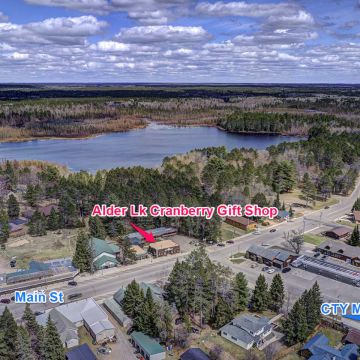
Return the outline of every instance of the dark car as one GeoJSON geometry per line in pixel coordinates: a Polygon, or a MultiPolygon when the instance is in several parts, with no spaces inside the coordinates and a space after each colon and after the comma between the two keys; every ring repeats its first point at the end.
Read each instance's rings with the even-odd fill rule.
{"type": "Polygon", "coordinates": [[[82,293],[74,293],[67,296],[68,300],[72,300],[82,297],[82,293]]]}
{"type": "Polygon", "coordinates": [[[200,330],[194,327],[191,327],[191,329],[192,333],[196,334],[200,334],[200,330]]]}
{"type": "Polygon", "coordinates": [[[292,268],[287,267],[283,269],[282,268],[282,273],[286,273],[292,270],[290,269],[292,268]]]}
{"type": "Polygon", "coordinates": [[[264,272],[269,270],[270,268],[267,266],[265,266],[262,268],[262,272],[263,270],[264,272]]]}
{"type": "Polygon", "coordinates": [[[4,299],[0,299],[0,303],[4,304],[8,304],[12,302],[11,301],[9,298],[2,298],[4,299]]]}
{"type": "Polygon", "coordinates": [[[325,206],[324,209],[329,209],[330,207],[329,206],[325,206]]]}
{"type": "Polygon", "coordinates": [[[221,247],[225,247],[225,244],[221,242],[216,244],[218,245],[217,246],[221,247]]]}
{"type": "Polygon", "coordinates": [[[10,261],[10,267],[14,268],[15,266],[16,268],[16,260],[14,259],[10,261]]]}
{"type": "Polygon", "coordinates": [[[109,355],[111,353],[111,349],[110,347],[102,346],[98,348],[97,351],[99,353],[105,355],[109,355]]]}
{"type": "Polygon", "coordinates": [[[68,284],[70,286],[77,286],[77,282],[73,280],[71,281],[69,281],[68,284]]]}
{"type": "Polygon", "coordinates": [[[326,259],[327,257],[328,256],[324,255],[323,254],[322,259],[326,259]]]}
{"type": "Polygon", "coordinates": [[[41,315],[44,313],[40,311],[34,311],[34,315],[37,316],[41,315]]]}
{"type": "Polygon", "coordinates": [[[270,229],[270,231],[271,233],[276,232],[276,229],[270,229]]]}
{"type": "Polygon", "coordinates": [[[317,251],[314,255],[314,257],[319,257],[320,255],[319,251],[318,253],[317,251]]]}
{"type": "Polygon", "coordinates": [[[234,241],[232,240],[228,240],[227,243],[230,244],[234,244],[234,241]]]}
{"type": "Polygon", "coordinates": [[[129,335],[134,331],[134,327],[130,327],[127,331],[127,335],[129,335]]]}

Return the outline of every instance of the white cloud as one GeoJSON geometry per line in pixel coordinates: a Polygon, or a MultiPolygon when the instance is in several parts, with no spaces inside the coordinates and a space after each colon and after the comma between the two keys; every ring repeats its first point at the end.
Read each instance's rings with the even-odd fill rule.
{"type": "Polygon", "coordinates": [[[27,60],[30,56],[29,54],[25,53],[24,53],[15,52],[13,53],[9,55],[8,54],[8,58],[12,60],[19,61],[27,60]]]}
{"type": "Polygon", "coordinates": [[[8,18],[4,13],[0,11],[0,22],[5,22],[9,19],[8,18]]]}
{"type": "Polygon", "coordinates": [[[95,50],[98,50],[106,52],[120,52],[129,51],[130,49],[130,45],[114,41],[101,41],[97,43],[92,45],[91,44],[91,48],[95,50]]]}

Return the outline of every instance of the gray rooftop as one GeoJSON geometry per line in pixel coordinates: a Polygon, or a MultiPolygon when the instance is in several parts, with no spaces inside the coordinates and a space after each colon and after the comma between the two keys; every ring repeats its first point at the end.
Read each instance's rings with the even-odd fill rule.
{"type": "Polygon", "coordinates": [[[316,247],[319,249],[326,250],[326,251],[330,251],[333,253],[338,253],[341,255],[346,256],[350,258],[356,258],[356,257],[360,258],[360,247],[357,247],[351,246],[345,243],[338,240],[332,240],[328,239],[316,247]]]}
{"type": "Polygon", "coordinates": [[[220,329],[221,332],[225,332],[229,335],[247,344],[248,344],[252,343],[255,339],[255,337],[249,334],[249,333],[242,329],[236,326],[229,324],[227,324],[220,329]]]}
{"type": "Polygon", "coordinates": [[[255,333],[259,331],[269,324],[269,319],[266,317],[259,317],[245,314],[240,316],[233,319],[232,324],[233,325],[240,327],[248,332],[253,333],[255,333]]]}
{"type": "Polygon", "coordinates": [[[269,248],[257,245],[251,245],[248,249],[247,251],[255,254],[262,257],[270,260],[277,259],[281,261],[286,261],[289,257],[293,255],[291,252],[281,249],[279,249],[269,248]]]}

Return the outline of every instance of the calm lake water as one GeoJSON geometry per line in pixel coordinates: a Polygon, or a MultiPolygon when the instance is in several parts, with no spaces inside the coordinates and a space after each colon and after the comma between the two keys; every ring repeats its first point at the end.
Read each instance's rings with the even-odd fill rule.
{"type": "Polygon", "coordinates": [[[12,143],[0,143],[0,159],[37,160],[44,160],[64,164],[74,171],[85,170],[93,172],[99,169],[108,169],[120,166],[126,167],[140,165],[147,167],[153,167],[160,166],[164,157],[187,152],[195,148],[200,148],[212,146],[225,146],[229,149],[241,147],[260,149],[286,141],[297,141],[298,138],[282,136],[260,136],[232,134],[214,128],[204,127],[173,127],[151,123],[147,128],[119,133],[111,133],[92,138],[71,140],[40,140],[12,143]]]}

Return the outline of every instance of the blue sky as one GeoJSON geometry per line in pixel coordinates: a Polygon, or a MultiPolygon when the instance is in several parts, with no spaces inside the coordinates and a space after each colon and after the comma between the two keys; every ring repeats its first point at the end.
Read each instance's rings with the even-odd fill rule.
{"type": "Polygon", "coordinates": [[[0,82],[215,82],[262,83],[271,82],[302,83],[306,82],[337,83],[360,83],[360,0],[327,0],[253,1],[137,0],[0,0],[0,82]]]}

